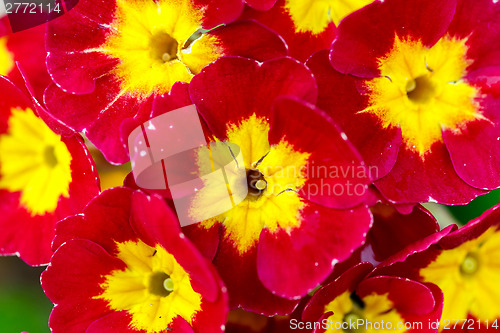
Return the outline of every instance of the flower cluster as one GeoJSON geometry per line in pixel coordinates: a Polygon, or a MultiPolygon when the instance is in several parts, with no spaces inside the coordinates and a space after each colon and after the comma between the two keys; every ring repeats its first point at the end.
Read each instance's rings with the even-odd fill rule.
{"type": "Polygon", "coordinates": [[[41,26],[10,34],[7,16],[0,19],[0,255],[17,255],[31,266],[48,265],[41,277],[41,287],[54,305],[48,324],[54,333],[144,332],[345,332],[491,332],[500,330],[500,204],[462,227],[441,225],[422,204],[462,205],[500,186],[500,3],[489,0],[81,0],[71,9],[41,26]],[[197,128],[185,117],[185,125],[170,132],[193,137],[201,144],[185,152],[180,138],[170,141],[169,128],[155,122],[194,104],[197,128]],[[103,160],[115,165],[131,162],[132,172],[111,188],[101,191],[101,183],[107,184],[103,160]],[[178,155],[154,159],[152,136],[178,155]],[[137,176],[138,157],[150,159],[152,172],[147,180],[137,176]],[[231,169],[222,162],[216,147],[228,147],[231,169]],[[182,216],[189,216],[195,223],[184,225],[182,216]],[[89,152],[102,153],[101,161],[89,152]]]}

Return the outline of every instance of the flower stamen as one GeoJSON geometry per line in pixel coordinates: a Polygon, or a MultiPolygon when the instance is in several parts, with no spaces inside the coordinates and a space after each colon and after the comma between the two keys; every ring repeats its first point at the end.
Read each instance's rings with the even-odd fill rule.
{"type": "Polygon", "coordinates": [[[155,272],[151,274],[149,281],[149,287],[148,289],[151,294],[157,295],[163,297],[168,296],[172,292],[174,288],[174,284],[172,280],[169,275],[163,272],[155,272]]]}
{"type": "Polygon", "coordinates": [[[247,169],[247,175],[248,193],[247,198],[253,200],[258,199],[263,194],[267,187],[267,183],[263,174],[259,170],[255,169],[247,169]]]}
{"type": "Polygon", "coordinates": [[[478,270],[480,265],[479,264],[479,260],[477,256],[473,253],[468,253],[463,261],[460,266],[460,272],[464,275],[471,276],[469,275],[474,275],[478,270]]]}
{"type": "Polygon", "coordinates": [[[152,36],[149,44],[150,48],[150,54],[152,59],[159,60],[163,62],[168,62],[177,59],[178,46],[178,42],[166,32],[161,32],[152,36]]]}
{"type": "Polygon", "coordinates": [[[407,82],[406,89],[408,98],[413,102],[422,104],[430,101],[434,97],[435,93],[435,85],[427,75],[423,75],[407,82]]]}

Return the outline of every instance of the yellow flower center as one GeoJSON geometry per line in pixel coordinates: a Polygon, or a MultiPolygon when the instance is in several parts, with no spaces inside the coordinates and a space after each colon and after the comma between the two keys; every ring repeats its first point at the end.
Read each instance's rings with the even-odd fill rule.
{"type": "Polygon", "coordinates": [[[27,110],[13,109],[9,121],[8,132],[0,136],[0,188],[13,192],[21,192],[20,203],[33,215],[41,215],[54,212],[57,207],[58,201],[61,196],[68,197],[69,185],[71,181],[71,155],[64,143],[60,140],[60,136],[51,131],[49,127],[28,108],[27,110]]]}
{"type": "Polygon", "coordinates": [[[404,328],[404,319],[394,310],[394,306],[387,294],[371,294],[361,298],[354,293],[346,291],[335,299],[325,306],[324,312],[332,311],[334,313],[328,318],[329,326],[326,332],[364,333],[372,333],[384,331],[384,328],[391,327],[391,332],[400,333],[406,331],[404,328]],[[379,326],[384,322],[386,326],[379,326]]]}
{"type": "Polygon", "coordinates": [[[149,282],[148,291],[152,294],[164,297],[169,295],[173,291],[174,285],[172,280],[169,275],[163,272],[154,272],[150,274],[149,282]]]}
{"type": "Polygon", "coordinates": [[[265,228],[273,232],[282,229],[288,231],[300,226],[300,213],[305,204],[296,192],[306,181],[302,170],[305,166],[310,154],[295,150],[293,146],[284,140],[275,145],[271,146],[268,139],[269,124],[266,119],[253,115],[239,123],[228,125],[227,137],[229,142],[236,144],[240,147],[247,172],[248,194],[245,200],[232,209],[214,218],[201,222],[206,227],[211,227],[214,223],[223,222],[226,230],[225,236],[232,240],[236,248],[242,253],[248,251],[258,240],[261,232],[265,228]]]}
{"type": "Polygon", "coordinates": [[[259,170],[255,169],[247,170],[247,179],[248,191],[247,200],[254,200],[259,199],[263,195],[266,188],[267,187],[267,183],[263,174],[259,170]]]}
{"type": "Polygon", "coordinates": [[[406,88],[407,94],[409,100],[415,103],[420,103],[424,104],[429,102],[434,96],[436,91],[436,87],[428,75],[423,75],[407,82],[406,88]]]}
{"type": "Polygon", "coordinates": [[[7,42],[8,38],[9,37],[5,36],[4,37],[0,37],[0,75],[8,76],[7,75],[14,67],[14,58],[13,54],[9,51],[7,47],[7,42]]]}
{"type": "Polygon", "coordinates": [[[285,9],[290,15],[295,26],[296,32],[310,32],[313,34],[318,34],[324,31],[328,25],[332,21],[337,25],[346,16],[372,2],[374,0],[313,0],[309,1],[297,0],[286,0],[285,9]]]}
{"type": "Polygon", "coordinates": [[[383,127],[400,127],[405,144],[408,149],[418,152],[423,157],[429,150],[432,144],[442,140],[442,129],[458,130],[469,121],[473,121],[482,117],[478,112],[478,108],[474,100],[478,95],[477,90],[462,80],[470,61],[466,59],[467,48],[464,40],[458,40],[447,37],[443,38],[431,48],[426,47],[419,41],[409,40],[403,40],[396,36],[394,44],[389,53],[379,60],[379,68],[383,77],[372,79],[365,84],[370,95],[369,106],[361,112],[368,112],[377,116],[380,120],[383,127]]]}
{"type": "Polygon", "coordinates": [[[107,275],[101,286],[104,292],[96,297],[107,301],[111,309],[118,311],[128,311],[132,318],[132,326],[138,330],[143,330],[149,333],[164,332],[175,317],[179,315],[192,325],[194,316],[201,308],[201,295],[193,290],[188,273],[178,264],[174,257],[161,246],[151,247],[141,241],[137,242],[130,242],[118,243],[118,256],[127,266],[125,270],[116,270],[107,275]]]}
{"type": "Polygon", "coordinates": [[[167,33],[163,32],[159,32],[151,37],[149,46],[151,54],[150,55],[151,58],[163,62],[168,62],[177,59],[178,42],[167,33]]]}
{"type": "Polygon", "coordinates": [[[425,282],[431,282],[437,284],[444,293],[444,304],[441,322],[443,324],[444,320],[448,320],[467,318],[469,313],[481,320],[493,320],[500,317],[500,305],[498,301],[500,294],[500,287],[497,282],[500,275],[500,234],[494,226],[479,237],[464,243],[455,248],[441,252],[436,259],[426,267],[420,270],[420,275],[425,282]]]}
{"type": "Polygon", "coordinates": [[[357,327],[350,329],[352,328],[343,329],[344,332],[353,333],[359,333],[364,332],[364,327],[362,326],[358,328],[357,325],[358,321],[363,320],[365,319],[359,314],[354,312],[351,312],[344,316],[343,322],[347,324],[346,328],[347,327],[357,327]]]}
{"type": "Polygon", "coordinates": [[[160,94],[168,92],[175,82],[187,82],[206,65],[221,55],[216,46],[218,42],[214,36],[201,38],[194,42],[190,39],[200,27],[202,13],[199,8],[195,8],[190,1],[145,0],[135,1],[118,0],[116,18],[112,25],[114,32],[109,35],[106,42],[99,49],[90,49],[86,52],[98,51],[120,60],[119,64],[114,70],[114,74],[119,78],[122,90],[121,94],[132,93],[140,97],[148,97],[151,93],[160,94]]]}

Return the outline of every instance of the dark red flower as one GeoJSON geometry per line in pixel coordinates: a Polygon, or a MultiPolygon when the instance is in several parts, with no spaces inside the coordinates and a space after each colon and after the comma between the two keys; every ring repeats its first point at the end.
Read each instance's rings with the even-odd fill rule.
{"type": "Polygon", "coordinates": [[[403,276],[423,282],[436,284],[444,292],[444,306],[441,320],[440,331],[465,332],[478,330],[482,332],[497,331],[500,324],[500,309],[498,305],[497,298],[500,292],[498,282],[500,278],[500,272],[498,259],[500,214],[499,206],[495,206],[480,217],[470,222],[465,226],[452,232],[442,232],[433,236],[433,242],[427,241],[427,246],[419,249],[411,248],[406,249],[379,265],[376,270],[376,274],[383,274],[403,276]]]}
{"type": "Polygon", "coordinates": [[[223,332],[227,310],[227,297],[224,286],[213,267],[199,253],[181,232],[174,214],[160,198],[147,196],[140,192],[122,188],[115,188],[106,191],[92,201],[81,214],[62,221],[58,224],[53,246],[56,251],[47,270],[42,275],[42,285],[46,294],[56,305],[51,313],[49,324],[53,332],[138,332],[147,333],[171,331],[178,332],[223,332]]]}
{"type": "Polygon", "coordinates": [[[430,328],[429,323],[438,321],[442,312],[443,297],[440,289],[431,284],[427,285],[411,280],[398,277],[378,276],[365,277],[373,267],[367,263],[355,266],[346,272],[333,282],[319,289],[313,296],[304,310],[302,318],[304,323],[314,328],[314,332],[336,331],[341,332],[357,331],[370,332],[384,331],[403,332],[436,332],[436,329],[430,328]]]}
{"type": "Polygon", "coordinates": [[[29,99],[9,81],[0,76],[0,208],[2,212],[0,219],[0,255],[17,254],[30,265],[40,265],[48,262],[52,253],[50,246],[54,233],[54,226],[58,220],[77,213],[99,192],[99,184],[94,164],[80,136],[61,126],[61,131],[56,133],[40,118],[44,110],[29,99]]]}
{"type": "Polygon", "coordinates": [[[324,50],[309,60],[308,65],[316,76],[319,88],[318,106],[326,110],[345,130],[349,138],[360,151],[367,164],[378,168],[378,179],[374,184],[389,201],[400,203],[435,201],[446,204],[467,203],[475,197],[500,186],[499,154],[500,149],[498,117],[499,95],[497,82],[500,46],[496,43],[500,35],[498,4],[488,0],[475,1],[463,0],[430,1],[426,0],[390,0],[375,2],[352,14],[340,23],[337,37],[332,46],[330,55],[324,50]]]}
{"type": "MultiPolygon", "coordinates": [[[[371,217],[367,208],[362,204],[369,179],[366,168],[343,134],[325,114],[312,106],[316,98],[316,87],[312,76],[305,66],[290,58],[282,58],[261,63],[238,57],[226,57],[217,60],[195,77],[189,86],[190,96],[216,139],[236,144],[240,147],[247,173],[260,177],[260,188],[249,184],[249,196],[234,208],[218,216],[189,227],[208,232],[213,242],[218,242],[220,228],[221,236],[214,262],[229,289],[231,305],[268,315],[290,313],[299,299],[331,273],[333,263],[346,258],[362,242],[371,223],[371,217]]],[[[197,203],[192,207],[201,207],[197,203]]]]}

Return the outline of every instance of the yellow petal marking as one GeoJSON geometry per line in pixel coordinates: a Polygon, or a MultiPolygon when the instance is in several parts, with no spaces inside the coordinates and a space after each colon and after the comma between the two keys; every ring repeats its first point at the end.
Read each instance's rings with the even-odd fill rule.
{"type": "Polygon", "coordinates": [[[350,292],[346,291],[325,306],[325,312],[333,311],[332,315],[328,317],[328,328],[325,332],[346,333],[340,326],[345,320],[348,325],[350,319],[354,319],[353,324],[356,329],[346,331],[356,333],[374,333],[386,330],[383,329],[376,329],[376,325],[384,322],[386,326],[382,326],[386,328],[389,322],[392,325],[390,331],[397,333],[405,332],[404,325],[405,321],[394,308],[392,301],[388,298],[388,294],[377,294],[373,293],[364,297],[362,300],[365,303],[363,308],[351,300],[350,296],[350,292]],[[365,325],[354,325],[356,321],[354,318],[358,318],[364,320],[365,325]]]}
{"type": "Polygon", "coordinates": [[[482,321],[487,320],[492,321],[500,316],[500,305],[498,301],[500,297],[500,286],[497,282],[500,275],[500,233],[495,227],[491,227],[478,238],[468,241],[453,249],[445,250],[433,261],[426,267],[420,270],[420,275],[425,282],[432,282],[440,287],[444,295],[444,305],[441,323],[447,319],[466,319],[469,313],[482,321]],[[471,265],[471,260],[476,261],[471,265]]]}
{"type": "Polygon", "coordinates": [[[0,135],[0,188],[13,192],[21,192],[20,201],[32,216],[55,212],[60,196],[68,197],[69,185],[72,179],[70,166],[72,157],[65,144],[61,141],[60,136],[51,131],[49,127],[28,108],[27,110],[13,109],[9,120],[7,133],[0,135]]]}
{"type": "Polygon", "coordinates": [[[419,153],[422,158],[430,149],[433,143],[442,141],[442,129],[449,129],[459,131],[469,122],[482,118],[475,100],[478,95],[478,91],[462,79],[470,62],[466,57],[466,40],[459,40],[447,37],[442,38],[432,48],[427,48],[419,41],[408,39],[404,40],[396,36],[394,44],[389,53],[379,60],[379,67],[383,77],[372,79],[365,84],[369,95],[369,106],[361,112],[367,112],[376,115],[384,128],[393,127],[400,127],[406,148],[419,153]]]}
{"type": "Polygon", "coordinates": [[[14,61],[14,55],[8,50],[7,45],[8,37],[6,36],[2,36],[4,37],[0,37],[0,75],[8,76],[6,75],[13,69],[15,64],[14,61]]]}
{"type": "Polygon", "coordinates": [[[337,25],[346,16],[372,2],[374,0],[313,0],[309,1],[299,0],[286,0],[285,9],[289,14],[295,26],[295,30],[302,33],[307,32],[314,34],[319,34],[325,30],[329,23],[333,21],[337,25]]]}
{"type": "Polygon", "coordinates": [[[118,256],[127,266],[125,270],[116,270],[107,275],[102,285],[103,293],[94,298],[107,300],[110,308],[116,311],[127,311],[132,317],[131,325],[138,330],[143,330],[149,333],[164,332],[175,317],[180,316],[185,319],[188,323],[192,324],[195,314],[201,310],[201,295],[193,290],[189,275],[173,256],[162,247],[158,245],[154,248],[141,241],[135,242],[130,241],[117,244],[118,256]]]}

